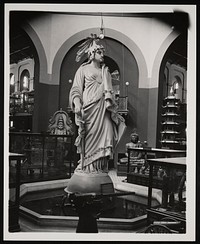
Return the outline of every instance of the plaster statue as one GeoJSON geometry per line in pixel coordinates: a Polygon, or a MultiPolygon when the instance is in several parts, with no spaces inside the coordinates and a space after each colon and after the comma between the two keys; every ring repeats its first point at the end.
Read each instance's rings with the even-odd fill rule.
{"type": "Polygon", "coordinates": [[[70,94],[69,100],[72,110],[75,114],[75,119],[76,123],[79,127],[79,134],[76,140],[75,144],[77,147],[77,151],[82,156],[77,167],[74,175],[78,176],[96,176],[91,182],[91,177],[87,186],[84,186],[80,189],[84,191],[88,187],[87,191],[93,191],[98,190],[93,188],[90,184],[98,181],[98,177],[108,173],[108,160],[112,158],[115,145],[119,139],[119,135],[125,127],[124,120],[117,112],[117,106],[114,97],[110,73],[108,68],[104,63],[104,54],[105,50],[103,46],[99,44],[99,39],[93,34],[80,46],[81,48],[77,54],[76,60],[79,61],[81,57],[86,52],[88,56],[88,61],[82,64],[76,72],[70,94]]]}

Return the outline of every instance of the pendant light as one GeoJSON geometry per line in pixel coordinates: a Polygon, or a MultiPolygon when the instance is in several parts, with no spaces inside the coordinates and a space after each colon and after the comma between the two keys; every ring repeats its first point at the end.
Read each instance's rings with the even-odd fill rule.
{"type": "Polygon", "coordinates": [[[101,14],[101,24],[99,37],[100,39],[104,39],[104,32],[103,21],[102,12],[101,14]]]}

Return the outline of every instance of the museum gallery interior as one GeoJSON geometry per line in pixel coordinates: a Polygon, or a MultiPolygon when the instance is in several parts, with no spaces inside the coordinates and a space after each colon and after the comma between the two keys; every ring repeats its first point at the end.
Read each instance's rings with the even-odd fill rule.
{"type": "MultiPolygon", "coordinates": [[[[185,12],[163,13],[126,13],[74,12],[11,11],[9,17],[9,53],[10,57],[9,122],[9,215],[8,228],[9,232],[74,232],[90,233],[105,232],[164,233],[186,233],[186,140],[187,124],[186,117],[187,95],[187,64],[188,16],[185,12]],[[78,120],[69,100],[76,73],[80,66],[86,70],[91,55],[86,54],[96,45],[93,54],[103,55],[103,61],[108,69],[112,88],[110,92],[117,116],[123,121],[123,128],[117,130],[121,137],[112,148],[112,157],[107,158],[107,172],[99,172],[76,173],[80,163],[92,160],[86,157],[83,149],[80,153],[76,147],[79,136],[82,141],[81,148],[88,147],[87,134],[80,134],[80,128],[88,126],[83,116],[79,127],[77,126],[78,120]],[[82,48],[89,42],[88,50],[82,48]],[[81,54],[81,58],[77,61],[77,54],[81,54]]],[[[92,156],[105,149],[100,146],[92,156]]],[[[91,57],[89,65],[94,63],[91,57]]],[[[86,82],[83,89],[87,89],[86,82]]]]}

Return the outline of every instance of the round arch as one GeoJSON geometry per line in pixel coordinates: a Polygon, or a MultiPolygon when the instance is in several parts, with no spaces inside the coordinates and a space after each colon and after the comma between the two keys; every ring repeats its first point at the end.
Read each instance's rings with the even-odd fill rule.
{"type": "Polygon", "coordinates": [[[39,63],[39,69],[38,79],[39,80],[35,79],[35,82],[46,83],[48,81],[47,76],[47,59],[44,48],[42,44],[40,39],[34,29],[27,23],[23,26],[24,31],[28,34],[28,35],[32,41],[36,49],[38,55],[39,63]]]}
{"type": "Polygon", "coordinates": [[[169,47],[173,42],[173,41],[181,34],[176,31],[174,31],[170,33],[161,45],[158,51],[153,64],[151,80],[151,87],[158,87],[159,85],[159,77],[161,64],[163,60],[163,58],[166,52],[169,47]]]}
{"type": "Polygon", "coordinates": [[[29,89],[29,83],[30,73],[28,69],[25,69],[21,72],[20,77],[20,91],[24,90],[25,88],[28,89],[29,89]]]}
{"type": "Polygon", "coordinates": [[[167,57],[170,55],[170,50],[178,39],[181,35],[181,33],[177,31],[172,31],[164,41],[160,47],[155,59],[153,66],[152,77],[152,84],[153,82],[155,83],[151,85],[156,88],[156,100],[154,106],[155,106],[155,110],[154,117],[150,119],[155,123],[155,127],[154,135],[157,147],[160,147],[160,140],[161,122],[160,124],[161,118],[162,109],[163,93],[163,73],[166,66],[167,57]]]}
{"type": "MultiPolygon", "coordinates": [[[[148,78],[147,66],[146,62],[142,53],[138,46],[134,43],[135,42],[122,33],[118,31],[108,28],[106,28],[106,37],[114,39],[122,43],[128,48],[135,58],[138,66],[139,72],[139,87],[148,87],[147,81],[148,82],[147,76],[148,78]]],[[[68,51],[77,43],[77,40],[82,40],[88,36],[92,33],[98,33],[100,29],[96,28],[90,28],[79,32],[75,34],[65,41],[56,54],[52,65],[52,79],[58,86],[60,79],[60,68],[63,60],[68,51]]]]}
{"type": "Polygon", "coordinates": [[[47,111],[48,105],[42,93],[41,85],[44,84],[48,83],[47,64],[47,59],[44,48],[42,44],[40,39],[35,31],[32,27],[28,22],[25,22],[22,27],[22,28],[26,33],[28,35],[34,46],[34,91],[35,89],[34,96],[34,108],[32,122],[32,131],[35,132],[41,131],[42,129],[46,127],[46,123],[45,119],[43,119],[44,115],[43,111],[47,111]]]}
{"type": "Polygon", "coordinates": [[[147,132],[148,130],[148,136],[149,144],[153,146],[154,147],[158,147],[159,145],[159,140],[160,126],[159,122],[160,120],[160,116],[158,116],[161,112],[161,106],[160,108],[161,99],[160,92],[158,91],[162,91],[163,87],[163,84],[159,84],[160,71],[163,59],[164,56],[169,47],[177,37],[178,37],[179,33],[175,31],[172,31],[167,37],[161,45],[158,51],[153,64],[152,69],[152,73],[150,81],[150,85],[151,89],[149,95],[149,106],[148,110],[152,112],[148,114],[148,122],[149,120],[147,132]]]}

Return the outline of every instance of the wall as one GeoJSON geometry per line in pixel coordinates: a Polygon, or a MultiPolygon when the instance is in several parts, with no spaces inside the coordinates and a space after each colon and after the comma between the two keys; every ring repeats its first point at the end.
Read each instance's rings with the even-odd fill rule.
{"type": "MultiPolygon", "coordinates": [[[[127,122],[127,129],[124,135],[117,148],[116,147],[116,152],[124,152],[125,148],[124,146],[130,139],[130,132],[135,128],[137,128],[141,140],[147,140],[147,129],[146,131],[148,120],[148,89],[144,89],[138,88],[139,80],[139,74],[138,67],[136,61],[134,57],[128,48],[124,46],[119,42],[110,38],[105,38],[102,42],[106,49],[105,55],[107,55],[115,61],[120,68],[119,70],[120,74],[120,95],[124,96],[128,95],[128,108],[129,112],[127,122]],[[125,83],[127,80],[129,84],[127,91],[125,83]],[[125,59],[121,58],[124,54],[125,59]]],[[[72,83],[69,83],[69,80],[73,80],[76,71],[81,63],[85,61],[85,56],[79,63],[75,62],[76,53],[81,42],[78,42],[74,47],[69,50],[63,60],[61,68],[61,73],[60,75],[61,79],[59,97],[60,100],[59,107],[63,109],[63,110],[67,110],[68,104],[68,99],[69,93],[72,83]]]]}
{"type": "MultiPolygon", "coordinates": [[[[136,120],[141,134],[141,140],[148,140],[151,146],[156,146],[156,141],[157,113],[158,81],[159,69],[162,56],[165,50],[165,48],[160,51],[160,48],[172,31],[171,26],[169,26],[155,18],[141,17],[140,18],[134,17],[110,17],[107,16],[103,17],[105,30],[105,35],[126,44],[130,49],[133,56],[135,56],[139,71],[139,81],[137,94],[135,94],[134,99],[137,99],[138,105],[136,109],[138,115],[136,120]],[[148,105],[148,111],[145,109],[140,109],[148,105]],[[160,57],[157,53],[161,52],[160,57]],[[144,99],[138,100],[139,97],[144,99]]],[[[30,26],[36,34],[44,53],[46,64],[46,74],[44,69],[40,69],[40,77],[39,82],[45,84],[54,86],[55,92],[58,92],[58,87],[61,77],[59,76],[55,76],[54,68],[55,60],[67,40],[71,41],[71,46],[76,44],[77,40],[84,39],[92,28],[98,30],[100,26],[100,16],[93,16],[58,14],[45,13],[34,19],[29,22],[30,26]]],[[[53,106],[58,109],[60,104],[57,100],[55,100],[53,106]]],[[[50,111],[44,110],[42,114],[50,115],[50,111]]],[[[132,109],[131,116],[133,117],[135,113],[134,108],[132,109]]],[[[50,96],[44,94],[39,96],[49,97],[49,103],[50,101],[50,96]]],[[[57,73],[61,66],[57,64],[57,73]]],[[[45,129],[40,126],[39,124],[40,129],[45,129]]],[[[131,88],[129,92],[133,92],[131,88]]],[[[129,70],[125,73],[128,74],[129,70]]]]}
{"type": "MultiPolygon", "coordinates": [[[[40,38],[41,42],[44,47],[48,63],[48,73],[51,74],[52,72],[52,66],[54,58],[60,47],[65,41],[73,35],[85,29],[94,28],[100,28],[100,16],[93,16],[58,14],[49,14],[44,14],[31,21],[30,25],[31,25],[40,38]]],[[[160,46],[162,43],[172,31],[170,27],[157,19],[153,18],[143,17],[138,18],[136,17],[112,17],[104,16],[103,18],[105,30],[105,36],[106,34],[107,28],[110,29],[116,30],[121,33],[133,40],[142,52],[147,63],[148,71],[148,76],[151,77],[152,69],[153,62],[160,46]]],[[[148,84],[151,86],[157,86],[158,82],[154,80],[148,84]]],[[[52,81],[57,83],[60,81],[52,81]]]]}

